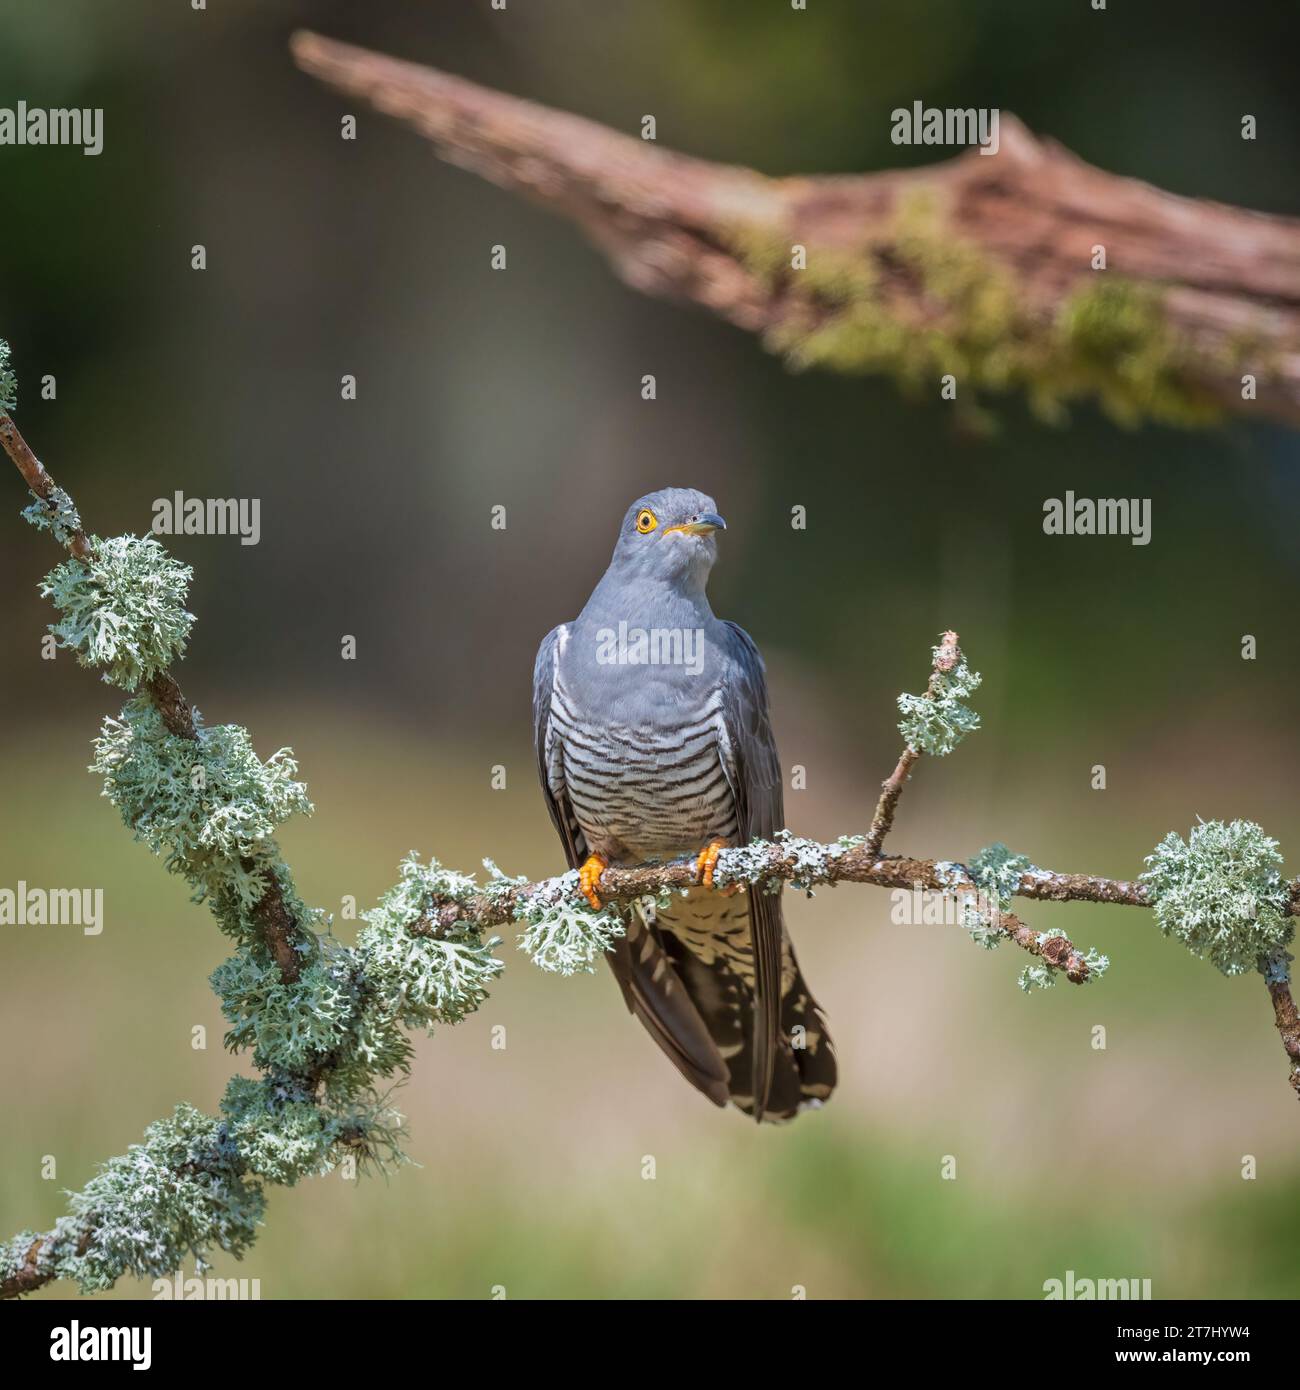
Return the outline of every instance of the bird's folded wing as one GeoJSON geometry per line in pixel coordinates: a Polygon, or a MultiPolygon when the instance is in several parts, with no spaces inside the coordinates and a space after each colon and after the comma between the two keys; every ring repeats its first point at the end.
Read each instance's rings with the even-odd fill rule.
{"type": "MultiPolygon", "coordinates": [[[[763,662],[753,642],[740,626],[726,622],[729,648],[722,689],[723,743],[722,762],[736,805],[736,820],[742,845],[755,837],[767,839],[784,826],[781,771],[769,717],[768,700],[763,662]]],[[[754,1117],[761,1120],[770,1092],[780,1032],[783,923],[779,896],[751,889],[750,914],[755,983],[754,1062],[754,1117]]]]}
{"type": "Polygon", "coordinates": [[[563,782],[563,764],[551,728],[551,706],[554,687],[556,656],[566,628],[562,624],[547,634],[540,645],[535,663],[533,685],[533,715],[535,748],[539,778],[551,818],[564,844],[569,868],[578,869],[587,857],[587,848],[563,782]]]}
{"type": "Polygon", "coordinates": [[[615,942],[608,958],[630,1012],[636,1016],[682,1075],[719,1107],[727,1104],[729,1097],[729,1071],[694,1001],[671,965],[656,934],[646,925],[638,906],[629,913],[627,935],[615,942]]]}

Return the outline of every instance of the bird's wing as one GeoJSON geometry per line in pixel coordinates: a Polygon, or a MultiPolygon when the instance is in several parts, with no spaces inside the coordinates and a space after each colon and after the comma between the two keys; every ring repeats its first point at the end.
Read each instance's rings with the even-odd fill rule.
{"type": "MultiPolygon", "coordinates": [[[[635,1015],[684,1077],[718,1106],[728,1103],[728,1070],[698,1010],[669,963],[656,933],[650,929],[638,909],[627,913],[627,932],[606,955],[629,1010],[635,1015]]],[[[540,781],[550,814],[563,843],[570,868],[579,868],[589,852],[565,786],[563,753],[552,730],[551,705],[557,658],[566,633],[563,624],[548,634],[539,648],[534,670],[533,705],[535,748],[540,781]]]]}
{"type": "MultiPolygon", "coordinates": [[[[734,800],[741,844],[755,838],[770,839],[784,824],[781,770],[769,716],[768,696],[763,662],[752,639],[737,624],[725,622],[729,659],[722,687],[722,713],[725,738],[721,759],[734,800]]],[[[755,889],[749,893],[755,992],[753,1063],[755,1117],[761,1119],[771,1090],[780,1033],[782,962],[784,928],[779,895],[755,889]]]]}
{"type": "Polygon", "coordinates": [[[557,656],[566,628],[562,624],[547,634],[540,645],[535,662],[533,685],[533,718],[535,747],[540,784],[551,818],[564,845],[570,868],[578,869],[587,857],[587,847],[564,785],[562,754],[554,738],[551,722],[551,708],[557,656]]]}

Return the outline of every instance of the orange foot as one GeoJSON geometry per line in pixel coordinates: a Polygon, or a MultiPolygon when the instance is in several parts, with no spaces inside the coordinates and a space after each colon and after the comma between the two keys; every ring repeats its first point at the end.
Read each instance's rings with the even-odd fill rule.
{"type": "Polygon", "coordinates": [[[597,893],[602,873],[608,865],[608,860],[600,854],[591,854],[581,867],[579,888],[594,910],[601,911],[602,905],[597,893]]]}
{"type": "MultiPolygon", "coordinates": [[[[714,875],[721,850],[727,846],[724,840],[714,839],[698,854],[696,867],[697,879],[704,886],[711,889],[714,885],[714,875]]],[[[730,896],[739,891],[739,885],[732,885],[722,890],[725,895],[730,896]]]]}

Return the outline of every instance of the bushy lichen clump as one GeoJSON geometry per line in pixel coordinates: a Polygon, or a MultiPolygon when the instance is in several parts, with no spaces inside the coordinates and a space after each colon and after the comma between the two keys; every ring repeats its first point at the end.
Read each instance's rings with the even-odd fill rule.
{"type": "MultiPolygon", "coordinates": [[[[40,588],[63,616],[49,628],[63,648],[73,651],[81,665],[101,670],[103,679],[130,692],[167,667],[183,653],[194,618],[184,607],[192,570],[176,560],[152,537],[123,536],[106,539],[90,537],[91,555],[85,559],[70,557],[47,575],[40,588]]],[[[66,514],[42,515],[40,508],[29,508],[30,520],[59,527],[66,535],[70,518],[66,514]]]]}
{"type": "Polygon", "coordinates": [[[627,930],[620,911],[608,906],[597,912],[585,906],[575,898],[578,874],[571,873],[550,881],[523,902],[516,919],[525,927],[518,937],[518,945],[542,970],[563,975],[594,972],[595,964],[627,930]]]}
{"type": "Polygon", "coordinates": [[[977,886],[974,893],[959,887],[955,890],[962,909],[961,924],[976,945],[986,950],[995,950],[1007,938],[999,925],[1001,913],[1008,910],[1021,873],[1031,866],[1029,860],[1010,851],[1002,843],[996,843],[977,852],[966,866],[942,864],[936,866],[942,876],[960,885],[967,878],[977,886]]]}
{"type": "MultiPolygon", "coordinates": [[[[1062,968],[1040,961],[1024,968],[1018,980],[1019,989],[1028,994],[1035,988],[1043,989],[1055,986],[1058,976],[1063,973],[1062,968]]],[[[1090,949],[1081,955],[1088,968],[1088,972],[1081,983],[1090,984],[1099,981],[1109,967],[1109,957],[1090,947],[1090,949]]],[[[1040,945],[1052,938],[1053,933],[1042,933],[1037,937],[1040,945]]]]}
{"type": "MultiPolygon", "coordinates": [[[[141,1143],[105,1163],[82,1191],[69,1194],[69,1210],[44,1241],[38,1256],[38,1268],[54,1277],[76,1279],[84,1293],[106,1289],[126,1273],[146,1278],[169,1274],[192,1256],[202,1264],[206,1253],[215,1246],[239,1256],[253,1243],[266,1201],[260,1183],[249,1174],[220,1122],[187,1105],[178,1105],[172,1116],[148,1126],[141,1143]]],[[[26,1231],[0,1249],[0,1280],[21,1266],[36,1236],[26,1231]]]]}
{"type": "Polygon", "coordinates": [[[35,1263],[38,1274],[75,1280],[86,1294],[107,1289],[126,1274],[152,1279],[170,1274],[191,1258],[203,1269],[213,1248],[239,1257],[252,1245],[265,1212],[265,1182],[287,1185],[331,1171],[345,1154],[355,1155],[359,1170],[402,1163],[400,1118],[378,1097],[337,1105],[318,1105],[305,1090],[281,1079],[235,1077],[229,1085],[217,1120],[185,1104],[146,1129],[142,1142],[104,1164],[82,1191],[69,1193],[69,1212],[46,1234],[24,1231],[0,1246],[0,1282],[25,1267],[34,1243],[41,1241],[35,1263]]]}
{"type": "Polygon", "coordinates": [[[252,1048],[255,1063],[264,1067],[278,1066],[290,1072],[306,1071],[316,1058],[330,1054],[341,1044],[356,1008],[350,955],[336,947],[302,968],[296,980],[286,983],[277,964],[263,950],[245,949],[230,958],[211,975],[210,982],[221,1003],[224,1016],[232,1025],[224,1041],[231,1050],[252,1048]]]}
{"type": "MultiPolygon", "coordinates": [[[[904,716],[898,727],[908,747],[914,751],[944,757],[969,733],[979,729],[979,716],[963,703],[981,684],[982,675],[970,669],[963,657],[955,669],[946,673],[935,668],[927,692],[920,695],[902,694],[897,697],[898,708],[904,716]]],[[[940,660],[941,649],[937,646],[933,650],[936,662],[940,660]]]]}
{"type": "Polygon", "coordinates": [[[172,734],[154,704],[144,695],[127,702],[119,718],[107,718],[96,741],[92,770],[104,778],[103,790],[136,836],[155,853],[165,854],[168,870],[184,875],[200,900],[233,901],[247,914],[266,890],[268,876],[280,859],[272,836],[276,828],[293,815],[312,813],[304,784],[296,780],[297,764],[290,749],[281,749],[264,762],[256,756],[248,732],[237,725],[204,726],[195,710],[195,740],[172,734]]]}
{"type": "Polygon", "coordinates": [[[486,938],[468,922],[437,933],[412,933],[409,928],[444,902],[464,902],[478,890],[473,879],[432,861],[423,865],[414,851],[401,862],[401,879],[365,917],[368,926],[359,934],[356,949],[368,982],[387,1000],[395,1017],[408,1027],[430,1028],[437,1023],[459,1023],[486,999],[488,985],[501,973],[504,964],[490,954],[498,939],[486,938]]]}
{"type": "Polygon", "coordinates": [[[1005,844],[997,842],[980,850],[971,859],[968,865],[972,879],[981,889],[993,896],[1004,910],[1010,908],[1010,902],[1024,874],[1033,871],[1035,865],[1025,856],[1013,853],[1005,844]]]}
{"type": "Polygon", "coordinates": [[[292,1079],[272,1075],[257,1079],[233,1077],[220,1104],[230,1139],[237,1147],[249,1171],[270,1182],[290,1186],[307,1177],[322,1176],[334,1170],[346,1154],[355,1155],[360,1171],[371,1167],[384,1172],[408,1161],[401,1150],[402,1118],[374,1091],[321,1103],[292,1079]]]}
{"type": "Polygon", "coordinates": [[[307,1176],[322,1176],[335,1166],[332,1151],[340,1135],[308,1090],[299,1085],[265,1077],[255,1079],[239,1076],[232,1078],[220,1105],[231,1142],[237,1147],[249,1171],[275,1184],[291,1186],[307,1176]]]}
{"type": "Polygon", "coordinates": [[[376,1083],[398,1079],[408,1068],[411,1046],[403,1030],[459,1022],[479,1007],[502,966],[491,954],[497,938],[487,938],[467,921],[440,928],[429,921],[439,904],[467,899],[474,890],[473,880],[411,855],[402,863],[400,880],[365,918],[367,923],[351,950],[326,935],[316,939],[316,956],[289,982],[257,940],[248,943],[213,974],[212,982],[232,1027],[225,1040],[232,1049],[252,1047],[254,1062],[265,1074],[257,1092],[233,1083],[223,1109],[238,1121],[233,1131],[239,1143],[254,1139],[264,1158],[248,1158],[254,1170],[283,1183],[334,1166],[340,1143],[380,1166],[400,1160],[400,1119],[387,1106],[376,1083]]]}
{"type": "Polygon", "coordinates": [[[1280,874],[1282,859],[1276,842],[1254,822],[1202,822],[1192,828],[1186,841],[1172,831],[1145,860],[1149,867],[1140,877],[1152,898],[1157,921],[1164,934],[1178,937],[1196,956],[1207,959],[1229,977],[1261,967],[1261,960],[1286,947],[1294,935],[1294,921],[1287,913],[1288,889],[1280,874]]]}

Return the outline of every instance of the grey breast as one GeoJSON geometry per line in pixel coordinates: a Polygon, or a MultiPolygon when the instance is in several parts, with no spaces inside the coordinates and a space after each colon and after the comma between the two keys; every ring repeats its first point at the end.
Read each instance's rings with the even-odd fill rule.
{"type": "Polygon", "coordinates": [[[553,749],[551,775],[564,785],[589,849],[618,862],[673,856],[697,850],[715,838],[734,840],[737,834],[736,811],[721,752],[724,742],[721,690],[700,685],[698,701],[683,701],[676,690],[668,710],[655,700],[654,668],[645,669],[645,716],[634,721],[619,721],[597,707],[600,698],[583,697],[565,682],[563,652],[567,634],[562,632],[551,701],[553,749]]]}

